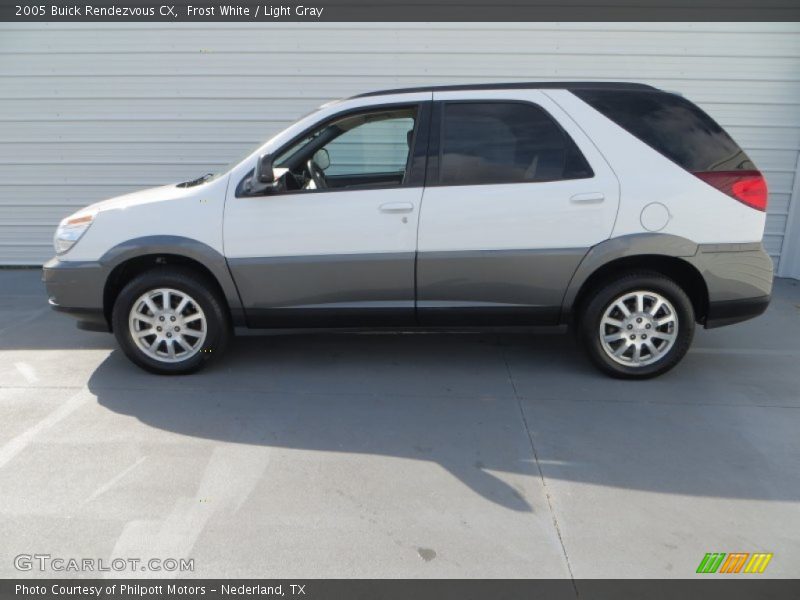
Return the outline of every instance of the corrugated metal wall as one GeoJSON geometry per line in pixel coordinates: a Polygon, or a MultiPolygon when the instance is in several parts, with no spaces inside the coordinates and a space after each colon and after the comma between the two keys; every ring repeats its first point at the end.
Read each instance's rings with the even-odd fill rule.
{"type": "Polygon", "coordinates": [[[541,24],[254,24],[4,24],[0,29],[0,264],[36,264],[52,255],[50,240],[56,221],[82,205],[139,188],[186,179],[217,169],[283,126],[328,99],[377,88],[433,83],[551,79],[611,79],[641,81],[685,94],[723,124],[765,172],[772,190],[765,242],[772,256],[780,256],[794,186],[800,148],[800,24],[647,23],[541,24]]]}

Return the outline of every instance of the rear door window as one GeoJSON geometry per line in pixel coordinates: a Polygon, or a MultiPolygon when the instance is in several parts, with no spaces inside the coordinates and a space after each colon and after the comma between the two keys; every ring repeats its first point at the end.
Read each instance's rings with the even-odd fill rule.
{"type": "Polygon", "coordinates": [[[551,116],[540,107],[527,102],[445,102],[443,111],[441,132],[439,185],[466,185],[540,182],[592,177],[593,173],[587,162],[573,141],[551,116]]]}

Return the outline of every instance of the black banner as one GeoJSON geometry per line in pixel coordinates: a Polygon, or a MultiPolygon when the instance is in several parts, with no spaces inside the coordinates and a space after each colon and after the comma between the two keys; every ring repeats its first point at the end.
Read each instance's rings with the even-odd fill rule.
{"type": "Polygon", "coordinates": [[[208,600],[289,598],[307,600],[518,600],[592,600],[596,599],[689,600],[752,600],[762,598],[780,600],[800,597],[800,582],[793,580],[775,580],[735,577],[721,578],[715,576],[708,579],[678,580],[209,580],[174,580],[152,579],[122,580],[100,579],[30,580],[0,580],[0,599],[54,600],[175,600],[185,598],[203,598],[208,600]]]}
{"type": "Polygon", "coordinates": [[[250,0],[213,1],[204,0],[0,0],[0,21],[161,22],[247,22],[291,21],[300,22],[382,22],[562,21],[800,21],[800,2],[795,0],[503,0],[494,3],[483,0],[406,0],[300,0],[265,2],[250,0]]]}

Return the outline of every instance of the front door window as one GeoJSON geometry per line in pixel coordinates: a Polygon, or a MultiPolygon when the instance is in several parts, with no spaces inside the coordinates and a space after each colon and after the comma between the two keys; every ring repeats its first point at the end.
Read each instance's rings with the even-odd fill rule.
{"type": "Polygon", "coordinates": [[[408,160],[415,127],[417,112],[416,107],[402,107],[353,114],[338,118],[322,126],[278,155],[274,163],[275,168],[284,170],[279,183],[279,191],[287,191],[333,189],[353,189],[383,187],[398,187],[404,183],[408,167],[408,160]]]}

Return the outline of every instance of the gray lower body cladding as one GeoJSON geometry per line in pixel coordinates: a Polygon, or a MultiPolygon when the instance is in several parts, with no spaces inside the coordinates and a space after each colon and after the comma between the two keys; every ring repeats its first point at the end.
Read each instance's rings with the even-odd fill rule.
{"type": "Polygon", "coordinates": [[[511,250],[420,253],[417,258],[417,308],[418,320],[421,325],[529,326],[558,324],[561,303],[569,281],[588,249],[558,249],[554,250],[511,250]]]}
{"type": "Polygon", "coordinates": [[[261,328],[295,327],[442,326],[525,326],[557,324],[564,290],[577,265],[586,252],[585,248],[550,251],[531,250],[462,252],[402,253],[229,259],[229,265],[241,295],[249,326],[261,328]]]}
{"type": "Polygon", "coordinates": [[[258,328],[303,327],[356,327],[373,325],[396,326],[413,325],[415,321],[414,290],[414,253],[384,253],[369,255],[358,254],[346,255],[302,256],[228,259],[228,264],[241,296],[248,326],[258,328]]]}
{"type": "MultiPolygon", "coordinates": [[[[702,276],[708,289],[709,305],[705,326],[714,327],[752,318],[763,312],[768,303],[772,285],[772,262],[760,244],[697,245],[673,236],[647,235],[610,240],[590,249],[517,250],[306,256],[230,259],[227,266],[238,291],[246,325],[254,328],[375,327],[478,327],[556,325],[565,320],[578,289],[596,268],[622,257],[651,254],[673,256],[693,265],[702,276]]],[[[109,330],[104,314],[104,287],[113,265],[95,262],[64,262],[54,259],[44,266],[43,277],[53,308],[75,315],[84,328],[109,330]]]]}

